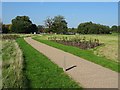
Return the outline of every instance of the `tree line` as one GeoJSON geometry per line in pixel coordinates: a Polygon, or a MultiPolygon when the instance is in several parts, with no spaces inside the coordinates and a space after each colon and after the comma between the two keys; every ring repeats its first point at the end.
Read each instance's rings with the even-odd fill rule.
{"type": "Polygon", "coordinates": [[[25,33],[27,34],[36,32],[34,33],[49,33],[64,34],[73,34],[77,33],[82,34],[109,34],[113,32],[118,32],[118,29],[120,26],[113,25],[112,27],[111,27],[104,25],[94,23],[90,21],[91,22],[88,22],[80,23],[77,28],[68,28],[67,23],[67,22],[64,17],[64,16],[59,15],[57,16],[56,16],[53,18],[48,17],[44,22],[44,25],[40,25],[36,26],[38,25],[32,23],[32,22],[28,16],[18,16],[11,20],[12,24],[6,24],[8,25],[2,24],[2,33],[25,33]]]}

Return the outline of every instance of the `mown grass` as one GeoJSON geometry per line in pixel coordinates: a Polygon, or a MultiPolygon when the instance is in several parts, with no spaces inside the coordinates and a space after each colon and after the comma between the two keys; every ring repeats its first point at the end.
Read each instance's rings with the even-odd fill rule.
{"type": "Polygon", "coordinates": [[[17,39],[17,43],[18,43],[23,52],[24,57],[25,61],[25,74],[29,82],[28,81],[29,88],[79,88],[81,87],[68,76],[63,72],[62,68],[60,68],[55,64],[52,62],[46,57],[42,54],[36,50],[31,46],[25,42],[23,38],[19,38],[21,39],[17,39]]]}
{"type": "Polygon", "coordinates": [[[26,87],[24,74],[23,73],[23,69],[22,71],[23,67],[23,60],[22,53],[20,49],[15,41],[16,40],[5,40],[3,41],[2,42],[2,88],[22,88],[26,87]]]}
{"type": "Polygon", "coordinates": [[[44,39],[44,40],[39,37],[34,37],[32,38],[38,41],[48,45],[62,50],[70,53],[83,58],[90,61],[100,65],[102,66],[110,69],[117,72],[120,72],[120,69],[118,69],[118,66],[120,67],[120,63],[119,66],[118,63],[114,61],[112,61],[103,57],[98,56],[93,53],[93,52],[89,50],[90,51],[86,50],[83,50],[76,47],[70,46],[65,45],[54,42],[47,40],[44,39]]]}

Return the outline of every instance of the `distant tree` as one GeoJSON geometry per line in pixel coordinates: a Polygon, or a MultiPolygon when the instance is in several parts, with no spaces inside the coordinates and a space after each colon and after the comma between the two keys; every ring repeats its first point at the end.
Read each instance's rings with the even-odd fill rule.
{"type": "Polygon", "coordinates": [[[48,33],[52,32],[52,29],[51,28],[53,23],[53,19],[49,17],[45,20],[45,24],[46,28],[48,28],[47,32],[50,32],[48,33]]]}
{"type": "Polygon", "coordinates": [[[68,30],[67,34],[73,34],[77,33],[77,29],[72,27],[73,28],[68,28],[68,30]]]}
{"type": "Polygon", "coordinates": [[[4,23],[2,26],[2,33],[3,33],[7,34],[9,30],[4,23]]]}
{"type": "Polygon", "coordinates": [[[78,28],[77,33],[86,34],[109,34],[110,33],[110,29],[109,26],[108,26],[97,24],[90,22],[84,22],[86,23],[82,23],[78,25],[78,28]]]}
{"type": "Polygon", "coordinates": [[[11,29],[16,33],[32,33],[37,30],[36,26],[34,23],[33,25],[28,16],[17,16],[16,18],[12,20],[12,24],[11,29]]]}
{"type": "Polygon", "coordinates": [[[111,27],[111,31],[114,32],[118,32],[118,26],[114,25],[111,27]]]}
{"type": "Polygon", "coordinates": [[[2,22],[0,18],[0,33],[2,33],[2,22]]]}
{"type": "Polygon", "coordinates": [[[42,25],[38,25],[38,33],[42,33],[45,32],[45,27],[42,25]]]}
{"type": "Polygon", "coordinates": [[[25,31],[25,33],[32,33],[36,32],[37,33],[38,32],[38,28],[35,24],[31,24],[28,29],[28,30],[25,31]]]}
{"type": "Polygon", "coordinates": [[[12,24],[7,24],[5,25],[8,30],[8,33],[12,33],[13,32],[11,28],[12,24]]]}
{"type": "Polygon", "coordinates": [[[64,17],[60,15],[57,16],[53,17],[55,18],[48,18],[45,20],[46,32],[50,32],[49,33],[51,32],[54,33],[63,34],[67,33],[67,28],[68,30],[67,25],[67,23],[64,17]]]}
{"type": "Polygon", "coordinates": [[[62,34],[66,34],[68,29],[67,24],[67,23],[64,17],[60,15],[57,15],[59,16],[55,16],[53,19],[52,30],[54,33],[62,34]]]}
{"type": "Polygon", "coordinates": [[[120,33],[120,24],[118,27],[118,33],[120,33]]]}

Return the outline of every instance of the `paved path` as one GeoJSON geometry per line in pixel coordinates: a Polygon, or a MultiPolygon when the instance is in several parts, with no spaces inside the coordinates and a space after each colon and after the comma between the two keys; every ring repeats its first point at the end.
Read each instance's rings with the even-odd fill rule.
{"type": "Polygon", "coordinates": [[[25,41],[40,52],[42,53],[50,59],[51,59],[51,61],[55,63],[60,67],[64,68],[65,67],[66,69],[71,67],[73,66],[74,68],[67,70],[66,73],[72,77],[75,81],[79,83],[85,88],[118,88],[118,73],[108,69],[101,66],[88,61],[76,56],[71,54],[55,48],[49,46],[32,39],[29,37],[24,39],[26,40],[25,41]],[[64,60],[65,58],[65,62],[64,60]]]}

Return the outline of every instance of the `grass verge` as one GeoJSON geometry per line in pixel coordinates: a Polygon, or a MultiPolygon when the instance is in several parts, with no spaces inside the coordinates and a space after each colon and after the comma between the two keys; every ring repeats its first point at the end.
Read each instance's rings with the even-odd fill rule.
{"type": "Polygon", "coordinates": [[[19,47],[18,48],[18,44],[14,41],[16,40],[3,40],[2,43],[2,47],[3,45],[2,50],[2,61],[3,59],[2,64],[2,88],[22,88],[26,87],[24,74],[23,73],[23,58],[22,53],[19,47]]]}
{"type": "Polygon", "coordinates": [[[83,89],[81,87],[68,76],[63,72],[62,68],[60,68],[55,64],[52,62],[46,57],[31,46],[25,42],[23,38],[19,38],[21,39],[17,39],[17,43],[18,43],[23,52],[24,57],[25,61],[25,74],[27,77],[29,81],[29,88],[79,88],[83,89]]]}
{"type": "Polygon", "coordinates": [[[69,46],[61,44],[47,40],[43,40],[38,37],[34,37],[32,38],[38,41],[48,45],[62,50],[66,52],[68,52],[75,55],[90,61],[100,65],[102,66],[110,69],[117,72],[120,72],[120,69],[117,67],[120,67],[120,64],[119,64],[116,62],[110,60],[103,57],[100,57],[92,53],[92,51],[84,50],[77,48],[78,47],[69,46]]]}

